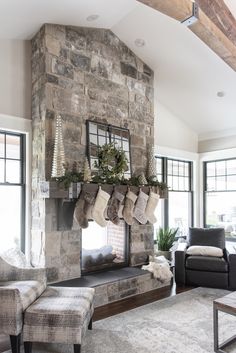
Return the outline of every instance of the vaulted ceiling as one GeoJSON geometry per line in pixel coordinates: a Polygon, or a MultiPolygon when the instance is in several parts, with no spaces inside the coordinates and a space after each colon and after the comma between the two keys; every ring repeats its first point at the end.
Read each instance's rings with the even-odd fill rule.
{"type": "Polygon", "coordinates": [[[8,0],[0,3],[0,38],[19,39],[30,39],[43,23],[56,23],[68,25],[103,27],[112,29],[128,46],[155,70],[157,86],[156,87],[158,100],[202,137],[215,131],[224,134],[233,134],[236,130],[236,102],[235,98],[236,86],[236,56],[235,47],[236,37],[235,32],[236,0],[230,0],[217,0],[197,0],[201,8],[199,16],[201,20],[193,25],[191,30],[179,22],[191,14],[191,0],[140,0],[156,8],[162,4],[158,11],[135,0],[12,0],[8,0]],[[138,38],[145,40],[145,46],[137,47],[134,42],[138,38]],[[86,18],[91,15],[100,15],[97,20],[90,22],[86,18]],[[220,3],[223,7],[224,11],[219,10],[220,3]],[[222,97],[218,96],[216,92],[220,92],[222,97]],[[228,9],[223,6],[227,5],[228,9]]]}

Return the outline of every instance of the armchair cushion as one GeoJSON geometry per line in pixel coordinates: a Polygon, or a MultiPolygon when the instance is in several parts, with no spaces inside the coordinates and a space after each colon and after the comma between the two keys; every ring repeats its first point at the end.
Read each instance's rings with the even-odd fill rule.
{"type": "Polygon", "coordinates": [[[186,254],[187,253],[189,255],[205,256],[222,257],[223,257],[223,250],[219,248],[211,246],[190,246],[187,250],[186,254]]]}
{"type": "Polygon", "coordinates": [[[17,335],[21,332],[23,323],[23,314],[24,310],[38,298],[44,291],[46,287],[45,283],[37,281],[15,281],[11,282],[0,282],[0,332],[10,335],[17,335]]]}
{"type": "Polygon", "coordinates": [[[186,268],[188,269],[201,271],[218,272],[228,272],[228,265],[227,261],[223,258],[208,256],[188,256],[186,259],[186,268]]]}
{"type": "Polygon", "coordinates": [[[188,240],[190,246],[196,245],[205,246],[212,246],[217,247],[223,249],[225,248],[225,233],[224,228],[190,228],[189,231],[189,236],[188,240]]]}

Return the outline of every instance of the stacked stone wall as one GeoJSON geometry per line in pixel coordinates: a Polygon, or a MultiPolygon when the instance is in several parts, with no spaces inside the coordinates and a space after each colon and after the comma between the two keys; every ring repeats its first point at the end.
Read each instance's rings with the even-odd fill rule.
{"type": "MultiPolygon", "coordinates": [[[[77,256],[81,235],[80,229],[71,231],[65,237],[63,232],[58,232],[57,223],[56,201],[40,199],[38,185],[39,181],[49,180],[51,173],[56,114],[61,114],[63,123],[63,131],[66,161],[71,164],[75,161],[82,165],[86,151],[86,120],[88,119],[130,129],[131,144],[132,172],[138,174],[147,169],[147,146],[153,143],[154,126],[153,71],[135,55],[126,45],[109,30],[102,29],[65,26],[47,24],[43,26],[39,32],[32,40],[32,93],[33,148],[32,193],[32,263],[44,265],[48,268],[48,275],[51,280],[60,280],[80,276],[80,261],[77,256]]],[[[130,265],[146,263],[148,255],[153,252],[153,234],[152,225],[141,226],[136,223],[131,229],[130,240],[130,265]]]]}

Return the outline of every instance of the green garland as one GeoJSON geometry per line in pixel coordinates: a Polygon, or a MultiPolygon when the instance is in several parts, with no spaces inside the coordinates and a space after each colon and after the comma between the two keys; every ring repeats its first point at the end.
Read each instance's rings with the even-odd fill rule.
{"type": "MultiPolygon", "coordinates": [[[[124,178],[124,172],[128,170],[127,158],[124,151],[116,148],[114,143],[104,145],[98,149],[98,163],[95,162],[95,166],[98,170],[98,173],[92,176],[91,183],[108,184],[123,185],[136,186],[138,187],[143,185],[140,182],[140,176],[133,176],[128,179],[124,178]]],[[[65,173],[64,176],[52,179],[64,184],[65,189],[68,189],[71,183],[84,182],[84,176],[83,172],[79,171],[78,167],[76,162],[74,162],[71,168],[68,163],[64,165],[65,169],[65,173]]],[[[163,182],[159,182],[155,176],[151,176],[153,177],[147,178],[147,186],[153,186],[157,187],[162,191],[168,190],[167,184],[163,182]]]]}
{"type": "Polygon", "coordinates": [[[65,174],[63,176],[53,179],[60,183],[63,183],[66,190],[67,189],[68,189],[72,183],[82,182],[83,180],[83,173],[78,171],[76,162],[74,162],[72,166],[71,171],[69,165],[67,162],[64,166],[65,170],[65,174]]]}

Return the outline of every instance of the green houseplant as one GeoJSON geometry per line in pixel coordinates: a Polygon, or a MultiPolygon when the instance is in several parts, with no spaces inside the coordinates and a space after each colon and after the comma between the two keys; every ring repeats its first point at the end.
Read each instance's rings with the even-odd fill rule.
{"type": "Polygon", "coordinates": [[[168,260],[171,260],[171,254],[170,249],[172,246],[175,239],[175,237],[178,231],[178,228],[174,229],[170,228],[159,228],[158,232],[157,233],[157,240],[158,250],[157,255],[161,255],[165,256],[168,260]]]}

